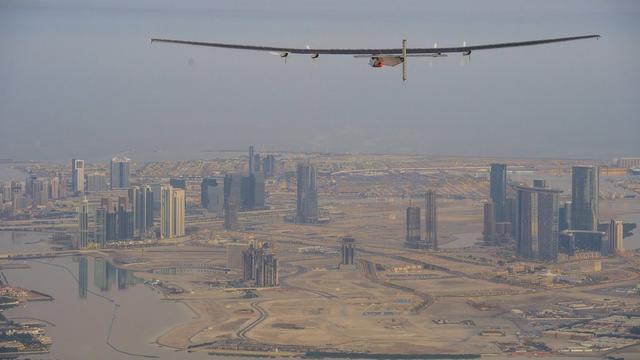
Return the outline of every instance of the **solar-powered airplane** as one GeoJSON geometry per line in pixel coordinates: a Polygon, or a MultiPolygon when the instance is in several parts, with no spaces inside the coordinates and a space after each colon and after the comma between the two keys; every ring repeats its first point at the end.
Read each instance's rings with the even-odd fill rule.
{"type": "Polygon", "coordinates": [[[433,48],[408,48],[406,40],[402,40],[402,46],[398,48],[389,48],[369,49],[359,48],[348,49],[312,48],[308,46],[304,48],[298,48],[263,46],[203,42],[167,39],[152,38],[151,42],[158,42],[191,45],[243,50],[263,51],[278,55],[285,60],[291,54],[300,54],[309,55],[312,59],[316,59],[321,55],[351,55],[357,58],[370,58],[369,65],[375,68],[381,68],[385,66],[394,66],[402,64],[402,78],[405,82],[407,78],[407,58],[412,57],[445,57],[449,54],[458,53],[464,56],[470,56],[471,51],[538,45],[594,38],[600,38],[600,34],[579,36],[515,42],[511,42],[469,46],[465,43],[460,47],[448,47],[438,48],[436,43],[433,48]]]}

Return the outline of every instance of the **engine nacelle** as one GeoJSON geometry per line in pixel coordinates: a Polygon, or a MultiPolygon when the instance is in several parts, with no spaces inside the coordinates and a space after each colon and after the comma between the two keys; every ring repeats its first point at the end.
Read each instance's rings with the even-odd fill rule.
{"type": "Polygon", "coordinates": [[[403,57],[399,56],[372,56],[369,62],[369,65],[375,68],[380,68],[386,66],[395,66],[400,64],[404,62],[404,61],[403,57]]]}
{"type": "Polygon", "coordinates": [[[318,58],[319,56],[319,54],[315,53],[317,54],[311,54],[311,59],[315,59],[314,60],[318,58]]]}
{"type": "Polygon", "coordinates": [[[384,67],[384,58],[380,57],[371,57],[369,64],[370,66],[376,68],[380,68],[384,67]]]}

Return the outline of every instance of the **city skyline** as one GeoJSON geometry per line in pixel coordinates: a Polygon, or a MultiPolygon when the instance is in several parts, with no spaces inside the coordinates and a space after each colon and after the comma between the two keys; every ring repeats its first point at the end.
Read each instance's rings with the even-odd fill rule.
{"type": "Polygon", "coordinates": [[[216,358],[369,359],[477,358],[632,359],[640,358],[640,126],[640,80],[637,69],[640,1],[569,0],[534,2],[527,0],[340,1],[254,0],[4,0],[0,2],[0,229],[0,354],[13,357],[126,360],[132,358],[211,360],[216,358]]]}

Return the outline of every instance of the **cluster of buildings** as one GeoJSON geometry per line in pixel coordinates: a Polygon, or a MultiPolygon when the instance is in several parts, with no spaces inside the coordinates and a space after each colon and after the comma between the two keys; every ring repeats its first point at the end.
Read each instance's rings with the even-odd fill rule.
{"type": "Polygon", "coordinates": [[[279,285],[278,264],[277,258],[270,251],[269,243],[256,244],[250,243],[248,249],[242,252],[242,258],[243,280],[247,282],[252,282],[257,287],[275,287],[279,285]]]}
{"type": "Polygon", "coordinates": [[[151,184],[131,185],[130,159],[121,157],[114,157],[110,164],[110,173],[109,190],[106,189],[106,180],[104,175],[94,174],[84,175],[85,164],[83,160],[73,159],[71,169],[71,191],[77,195],[85,195],[80,205],[77,209],[78,223],[78,240],[77,244],[78,248],[95,247],[103,248],[110,242],[149,238],[154,236],[154,211],[158,210],[160,223],[158,235],[162,238],[171,238],[185,236],[185,190],[164,184],[151,184]],[[86,195],[97,191],[101,196],[91,203],[87,199],[86,195]],[[154,209],[157,197],[159,209],[154,209]],[[90,221],[93,218],[93,227],[90,221]]]}
{"type": "Polygon", "coordinates": [[[16,215],[29,208],[34,209],[46,207],[50,202],[64,198],[66,195],[66,189],[62,174],[58,174],[51,176],[39,176],[29,171],[24,182],[14,181],[0,184],[0,208],[7,206],[9,211],[12,215],[16,215]]]}
{"type": "Polygon", "coordinates": [[[598,210],[599,188],[599,170],[597,166],[573,166],[572,171],[572,182],[571,201],[561,203],[560,197],[563,191],[548,187],[545,180],[534,180],[531,186],[516,184],[510,187],[514,196],[508,196],[507,171],[507,164],[491,164],[490,177],[490,199],[484,206],[484,225],[483,236],[486,243],[500,245],[515,239],[517,256],[525,259],[557,262],[560,252],[572,257],[578,252],[599,252],[604,256],[620,254],[624,251],[622,242],[623,232],[623,222],[618,220],[612,220],[609,225],[599,225],[598,210]],[[607,231],[600,231],[603,227],[607,231]]]}
{"type": "MultiPolygon", "coordinates": [[[[170,178],[167,183],[163,181],[132,185],[130,159],[122,157],[115,157],[111,160],[109,177],[98,171],[85,175],[85,161],[78,159],[72,159],[70,188],[74,195],[101,195],[98,199],[93,196],[93,202],[83,200],[77,210],[79,228],[78,247],[92,246],[105,247],[109,242],[156,237],[165,239],[185,236],[186,198],[187,184],[194,179],[178,178],[170,178]],[[154,228],[154,219],[159,219],[156,223],[154,228]]],[[[224,229],[235,231],[238,227],[238,212],[265,209],[265,178],[275,176],[281,164],[277,161],[274,155],[267,155],[262,158],[250,146],[248,169],[247,174],[237,173],[226,174],[222,177],[204,177],[200,179],[200,206],[208,212],[224,218],[224,229]]]]}
{"type": "Polygon", "coordinates": [[[341,239],[340,250],[341,257],[341,261],[339,267],[342,269],[355,269],[354,255],[355,253],[355,238],[350,236],[346,236],[341,239]]]}
{"type": "Polygon", "coordinates": [[[437,193],[433,190],[428,190],[425,195],[425,237],[422,237],[421,222],[421,209],[417,206],[409,206],[406,210],[406,237],[405,246],[409,248],[418,249],[427,249],[438,250],[437,219],[437,193]]]}

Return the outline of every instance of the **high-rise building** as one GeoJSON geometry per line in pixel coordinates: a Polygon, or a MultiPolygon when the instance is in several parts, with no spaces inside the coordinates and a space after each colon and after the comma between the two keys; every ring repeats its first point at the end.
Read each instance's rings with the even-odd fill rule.
{"type": "Polygon", "coordinates": [[[1,183],[0,192],[2,195],[2,202],[0,202],[0,204],[3,203],[7,203],[11,201],[12,194],[11,189],[11,184],[7,182],[2,184],[1,183]]]}
{"type": "Polygon", "coordinates": [[[102,172],[95,172],[86,175],[86,186],[87,192],[97,192],[106,191],[107,187],[106,174],[102,172]]]}
{"type": "Polygon", "coordinates": [[[265,184],[264,175],[257,172],[253,174],[253,194],[252,192],[253,200],[253,207],[251,208],[258,209],[263,209],[265,206],[265,184]]]}
{"type": "Polygon", "coordinates": [[[310,224],[317,223],[318,219],[318,205],[317,198],[316,175],[316,170],[314,166],[308,163],[303,163],[301,162],[297,164],[297,169],[296,173],[297,177],[296,206],[296,217],[295,221],[298,223],[310,224]]]}
{"type": "Polygon", "coordinates": [[[576,230],[597,231],[598,219],[599,178],[598,167],[594,166],[574,166],[572,169],[572,198],[571,221],[571,229],[576,230]]]}
{"type": "Polygon", "coordinates": [[[119,189],[126,188],[130,187],[130,159],[123,157],[115,157],[111,159],[110,170],[110,183],[111,189],[119,189]]]}
{"type": "Polygon", "coordinates": [[[248,163],[248,173],[249,175],[253,174],[254,170],[254,159],[255,161],[254,152],[254,147],[252,144],[249,148],[248,163]]]}
{"type": "Polygon", "coordinates": [[[500,222],[507,221],[508,215],[506,211],[507,176],[507,164],[498,164],[494,163],[490,165],[490,198],[494,205],[495,219],[500,222]]]}
{"type": "Polygon", "coordinates": [[[517,201],[518,205],[517,218],[517,252],[519,256],[524,258],[551,261],[556,261],[558,252],[559,221],[558,217],[558,202],[559,194],[563,191],[549,188],[517,186],[517,201]]]}
{"type": "Polygon", "coordinates": [[[153,193],[150,185],[145,185],[140,187],[134,186],[128,190],[129,202],[133,205],[134,219],[134,235],[142,237],[151,229],[153,228],[153,193]]]}
{"type": "Polygon", "coordinates": [[[40,206],[46,206],[50,197],[49,191],[50,189],[50,184],[48,179],[37,178],[32,181],[31,189],[32,203],[33,207],[40,206]]]}
{"type": "Polygon", "coordinates": [[[117,238],[119,240],[128,240],[134,238],[134,212],[132,203],[129,201],[128,197],[122,197],[118,198],[117,215],[117,225],[118,223],[117,238]]]}
{"type": "Polygon", "coordinates": [[[262,170],[261,171],[262,162],[260,154],[254,154],[254,173],[261,172],[262,170]]]}
{"type": "Polygon", "coordinates": [[[437,222],[437,193],[433,190],[427,190],[425,198],[425,226],[426,236],[425,240],[428,248],[436,250],[438,249],[437,222]]]}
{"type": "Polygon", "coordinates": [[[346,265],[354,265],[355,240],[356,239],[352,237],[348,236],[342,238],[341,243],[341,266],[346,265]]]}
{"type": "Polygon", "coordinates": [[[252,242],[247,249],[243,253],[243,281],[255,280],[255,265],[257,257],[263,252],[263,248],[257,248],[252,242]]]}
{"type": "Polygon", "coordinates": [[[224,216],[224,191],[223,186],[219,186],[213,187],[209,186],[207,189],[207,199],[208,197],[207,211],[210,213],[216,214],[216,216],[220,217],[224,216]]]}
{"type": "Polygon", "coordinates": [[[485,243],[490,244],[496,244],[496,227],[495,214],[494,209],[493,202],[489,201],[483,205],[483,219],[484,217],[483,225],[483,239],[485,243]]]}
{"type": "Polygon", "coordinates": [[[620,220],[611,220],[608,232],[609,242],[609,253],[618,256],[624,253],[623,236],[624,238],[624,222],[620,220]]]}
{"type": "Polygon", "coordinates": [[[561,231],[571,229],[571,208],[572,206],[570,200],[562,205],[561,205],[559,209],[559,230],[561,231]]]}
{"type": "Polygon", "coordinates": [[[273,287],[279,285],[278,266],[278,262],[274,255],[268,253],[264,247],[257,247],[253,244],[250,244],[248,249],[243,252],[243,280],[248,281],[254,280],[255,287],[273,287]]]}
{"type": "Polygon", "coordinates": [[[201,182],[201,207],[205,209],[209,209],[209,201],[210,201],[208,188],[212,187],[213,188],[218,187],[218,180],[214,178],[203,178],[201,182]]]}
{"type": "Polygon", "coordinates": [[[62,195],[60,178],[56,176],[54,176],[49,179],[49,198],[53,200],[60,199],[61,199],[62,195]]]}
{"type": "Polygon", "coordinates": [[[238,225],[238,213],[241,203],[241,198],[242,178],[241,174],[227,174],[224,179],[224,230],[236,230],[238,225]]]}
{"type": "Polygon", "coordinates": [[[99,248],[105,248],[107,241],[107,208],[102,205],[96,209],[95,217],[96,227],[96,243],[99,248]]]}
{"type": "Polygon", "coordinates": [[[117,212],[116,205],[112,203],[110,199],[104,197],[101,202],[101,207],[104,207],[106,210],[106,221],[105,225],[106,229],[106,242],[118,240],[118,225],[117,212]]]}
{"type": "Polygon", "coordinates": [[[79,233],[78,244],[78,248],[87,248],[89,241],[89,215],[88,217],[89,211],[89,204],[88,199],[84,198],[81,203],[80,207],[77,209],[78,219],[79,233]]]}
{"type": "Polygon", "coordinates": [[[410,206],[406,210],[406,246],[410,248],[424,248],[426,245],[422,243],[421,238],[421,224],[420,207],[410,206]]]}
{"type": "Polygon", "coordinates": [[[139,223],[139,228],[140,230],[144,229],[146,232],[154,228],[154,194],[150,185],[145,185],[141,187],[141,192],[140,197],[141,204],[144,204],[144,209],[140,213],[145,217],[144,223],[139,223]]]}
{"type": "Polygon", "coordinates": [[[33,185],[36,179],[37,179],[37,175],[33,173],[32,173],[30,169],[25,178],[25,194],[31,196],[33,195],[33,185]]]}
{"type": "Polygon", "coordinates": [[[161,217],[160,221],[161,233],[161,238],[170,238],[185,236],[185,191],[182,189],[175,189],[165,185],[161,190],[161,217]]]}
{"type": "Polygon", "coordinates": [[[84,176],[84,160],[72,159],[71,173],[72,187],[72,192],[76,194],[80,194],[85,191],[84,176]]]}
{"type": "Polygon", "coordinates": [[[274,255],[263,252],[256,258],[255,265],[255,285],[258,287],[274,287],[279,285],[278,266],[278,261],[274,255]]]}
{"type": "Polygon", "coordinates": [[[263,172],[265,178],[270,178],[275,176],[276,172],[276,160],[274,155],[266,155],[263,159],[263,164],[262,168],[263,172]]]}

